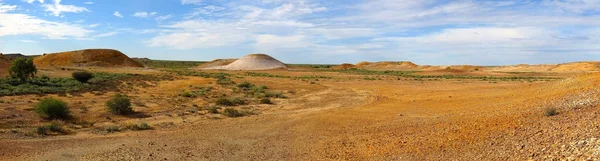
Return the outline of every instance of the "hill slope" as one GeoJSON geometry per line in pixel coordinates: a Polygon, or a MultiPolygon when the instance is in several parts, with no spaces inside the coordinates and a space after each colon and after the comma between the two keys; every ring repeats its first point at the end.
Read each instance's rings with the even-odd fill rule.
{"type": "Polygon", "coordinates": [[[38,57],[34,58],[34,63],[38,66],[42,67],[55,66],[67,66],[88,67],[92,66],[97,67],[144,67],[141,64],[133,60],[126,55],[121,52],[117,50],[107,49],[84,49],[86,50],[81,50],[48,54],[38,57]]]}

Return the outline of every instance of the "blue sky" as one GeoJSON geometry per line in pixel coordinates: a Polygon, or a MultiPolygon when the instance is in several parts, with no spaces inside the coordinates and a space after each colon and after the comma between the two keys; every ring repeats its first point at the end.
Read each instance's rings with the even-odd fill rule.
{"type": "Polygon", "coordinates": [[[132,57],[147,57],[153,59],[180,60],[207,60],[240,57],[249,53],[267,53],[287,63],[356,63],[362,61],[412,61],[418,64],[448,65],[457,64],[498,65],[528,63],[558,63],[589,60],[600,60],[600,0],[506,0],[498,1],[488,0],[337,0],[327,1],[305,0],[82,0],[0,0],[0,52],[11,53],[38,54],[88,48],[110,48],[120,50],[132,57]]]}

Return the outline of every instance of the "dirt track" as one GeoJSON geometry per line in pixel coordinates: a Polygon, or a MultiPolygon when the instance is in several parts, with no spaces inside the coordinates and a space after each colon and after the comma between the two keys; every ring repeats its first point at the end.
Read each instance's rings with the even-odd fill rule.
{"type": "MultiPolygon", "coordinates": [[[[598,137],[600,120],[597,116],[597,101],[587,104],[569,106],[568,104],[590,99],[598,100],[598,74],[543,83],[515,83],[493,84],[485,82],[453,81],[371,81],[366,86],[364,81],[323,81],[319,90],[282,101],[280,106],[263,114],[249,117],[214,120],[183,121],[185,117],[171,118],[180,121],[182,125],[169,129],[122,133],[107,135],[81,134],[38,139],[0,139],[0,160],[225,160],[441,160],[513,160],[562,158],[573,157],[583,159],[600,156],[598,151],[594,151],[600,144],[590,140],[598,137]],[[553,117],[545,117],[542,110],[547,106],[558,106],[560,114],[553,117]],[[576,143],[586,139],[586,144],[581,146],[576,143]],[[585,148],[591,149],[585,155],[585,148]]],[[[261,79],[255,81],[276,82],[280,80],[261,79]]],[[[281,82],[282,86],[289,86],[290,82],[281,82]]]]}

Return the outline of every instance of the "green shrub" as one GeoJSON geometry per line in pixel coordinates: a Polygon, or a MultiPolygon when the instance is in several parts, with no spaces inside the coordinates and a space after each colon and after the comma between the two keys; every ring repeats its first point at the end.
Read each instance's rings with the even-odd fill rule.
{"type": "Polygon", "coordinates": [[[153,128],[152,127],[146,123],[144,122],[143,122],[139,124],[134,124],[129,126],[128,128],[135,131],[145,130],[149,130],[153,128]]]}
{"type": "Polygon", "coordinates": [[[224,114],[229,117],[239,117],[244,116],[244,114],[233,108],[227,108],[224,110],[224,114]]]}
{"type": "Polygon", "coordinates": [[[66,119],[70,118],[70,111],[68,108],[66,103],[58,99],[52,98],[45,98],[40,101],[35,107],[35,112],[39,115],[44,118],[51,119],[66,119]]]}
{"type": "Polygon", "coordinates": [[[245,105],[246,103],[246,101],[240,98],[234,98],[230,100],[234,105],[245,105]]]}
{"type": "Polygon", "coordinates": [[[271,92],[267,92],[265,95],[265,97],[278,98],[286,98],[283,94],[282,92],[276,91],[269,91],[271,92]]]}
{"type": "Polygon", "coordinates": [[[41,126],[36,128],[36,133],[40,135],[46,135],[50,133],[48,132],[54,132],[64,134],[67,132],[58,124],[56,123],[52,123],[47,125],[41,126]]]}
{"type": "Polygon", "coordinates": [[[33,62],[33,59],[29,58],[17,58],[12,61],[12,64],[8,70],[11,77],[15,78],[20,80],[20,82],[25,82],[31,78],[34,78],[37,71],[36,67],[33,62]]]}
{"type": "Polygon", "coordinates": [[[216,83],[220,85],[226,86],[224,85],[231,85],[236,83],[234,82],[229,78],[224,75],[220,75],[216,77],[217,79],[216,83]]]}
{"type": "Polygon", "coordinates": [[[272,104],[272,101],[268,98],[264,98],[260,100],[260,103],[263,104],[272,104]]]}
{"type": "Polygon", "coordinates": [[[82,83],[86,83],[91,79],[94,77],[92,73],[85,71],[82,71],[78,72],[73,72],[72,75],[73,78],[82,83]]]}
{"type": "Polygon", "coordinates": [[[131,104],[130,100],[127,95],[116,94],[110,100],[106,102],[106,106],[108,107],[109,111],[113,113],[114,114],[118,114],[120,115],[133,113],[134,112],[131,106],[131,104]]]}
{"type": "Polygon", "coordinates": [[[247,90],[245,89],[249,89],[253,87],[254,85],[250,83],[245,81],[246,82],[243,82],[237,85],[238,88],[241,88],[247,90]]]}
{"type": "Polygon", "coordinates": [[[548,116],[554,116],[558,114],[558,112],[556,108],[546,108],[545,111],[545,115],[548,116]]]}
{"type": "Polygon", "coordinates": [[[186,91],[182,93],[181,96],[186,97],[193,97],[194,96],[191,92],[187,91],[186,91]]]}
{"type": "Polygon", "coordinates": [[[234,106],[235,104],[230,100],[226,98],[219,98],[216,103],[217,105],[228,106],[234,106]]]}
{"type": "Polygon", "coordinates": [[[254,86],[249,90],[249,94],[255,95],[262,94],[266,92],[266,89],[268,89],[266,86],[262,85],[258,86],[254,86]]]}
{"type": "Polygon", "coordinates": [[[121,131],[121,127],[117,126],[108,126],[110,127],[105,127],[104,130],[105,131],[108,133],[120,132],[121,131]]]}
{"type": "Polygon", "coordinates": [[[229,99],[225,98],[219,98],[216,103],[218,105],[224,106],[228,106],[245,105],[246,103],[246,101],[242,99],[238,98],[229,99]]]}
{"type": "Polygon", "coordinates": [[[217,110],[222,109],[220,107],[216,106],[212,106],[205,109],[208,110],[209,113],[217,114],[220,112],[217,110]]]}

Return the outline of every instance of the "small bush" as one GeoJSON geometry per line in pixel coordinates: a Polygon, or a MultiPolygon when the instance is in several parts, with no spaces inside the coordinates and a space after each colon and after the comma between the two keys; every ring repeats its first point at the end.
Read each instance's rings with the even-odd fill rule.
{"type": "Polygon", "coordinates": [[[106,102],[106,106],[108,107],[109,111],[113,113],[114,114],[118,114],[120,115],[133,113],[134,112],[131,106],[131,104],[130,99],[125,95],[117,94],[113,96],[113,98],[106,102]]]}
{"type": "Polygon", "coordinates": [[[256,95],[262,94],[265,93],[266,89],[269,89],[266,86],[262,85],[258,86],[255,86],[251,87],[250,91],[249,89],[249,94],[256,95]]]}
{"type": "Polygon", "coordinates": [[[47,135],[50,133],[48,132],[53,132],[63,134],[67,133],[65,131],[59,124],[55,123],[52,123],[47,125],[41,126],[36,128],[36,133],[40,135],[47,135]]]}
{"type": "Polygon", "coordinates": [[[231,106],[242,105],[246,104],[245,100],[238,98],[229,99],[225,98],[219,98],[216,103],[217,105],[226,106],[231,106]]]}
{"type": "Polygon", "coordinates": [[[217,114],[220,112],[217,110],[222,109],[220,107],[216,106],[212,106],[205,109],[208,110],[209,113],[217,114]]]}
{"type": "Polygon", "coordinates": [[[238,88],[246,89],[249,89],[253,87],[254,85],[251,83],[247,82],[243,82],[237,85],[238,88]]]}
{"type": "Polygon", "coordinates": [[[265,95],[265,97],[280,98],[287,98],[282,94],[284,93],[280,92],[270,91],[272,92],[267,92],[265,95]]]}
{"type": "Polygon", "coordinates": [[[229,117],[239,117],[244,116],[244,114],[233,108],[227,108],[224,110],[224,114],[229,117]]]}
{"type": "Polygon", "coordinates": [[[216,83],[220,85],[224,85],[223,86],[235,84],[235,82],[234,82],[229,78],[224,75],[220,75],[216,77],[217,79],[216,83]]]}
{"type": "Polygon", "coordinates": [[[105,128],[104,127],[104,131],[106,131],[108,133],[120,132],[121,131],[121,127],[117,126],[110,126],[105,128]]]}
{"type": "Polygon", "coordinates": [[[264,98],[260,100],[260,103],[263,104],[272,104],[272,101],[268,98],[264,98]]]}
{"type": "Polygon", "coordinates": [[[70,118],[70,111],[68,108],[66,103],[58,99],[52,98],[45,98],[40,101],[35,107],[35,112],[39,115],[44,118],[51,119],[66,119],[70,118]]]}
{"type": "Polygon", "coordinates": [[[149,130],[153,128],[152,127],[146,123],[144,122],[143,122],[139,124],[134,124],[129,126],[128,128],[135,131],[145,130],[149,130]]]}
{"type": "Polygon", "coordinates": [[[233,106],[234,104],[235,103],[231,102],[232,101],[226,98],[221,98],[219,99],[218,99],[216,103],[217,105],[228,106],[233,106]]]}
{"type": "Polygon", "coordinates": [[[82,83],[86,83],[91,79],[94,77],[92,73],[86,71],[83,71],[79,72],[73,72],[72,75],[73,78],[82,83]]]}
{"type": "Polygon", "coordinates": [[[194,96],[191,92],[187,91],[186,91],[182,93],[181,96],[186,97],[193,97],[194,96]]]}
{"type": "Polygon", "coordinates": [[[245,105],[246,104],[245,100],[238,98],[234,98],[230,100],[234,105],[245,105]]]}
{"type": "Polygon", "coordinates": [[[554,116],[558,114],[558,112],[556,108],[546,108],[545,111],[545,115],[548,116],[554,116]]]}

